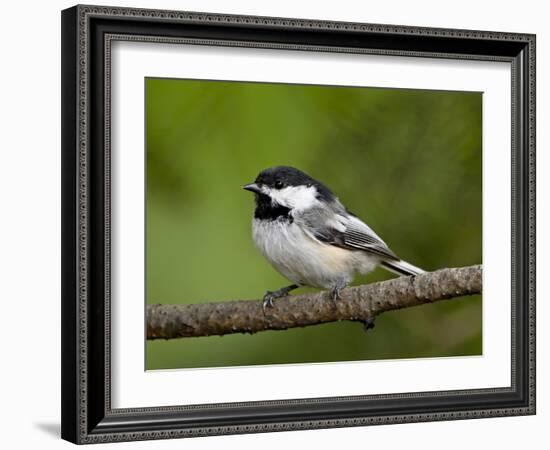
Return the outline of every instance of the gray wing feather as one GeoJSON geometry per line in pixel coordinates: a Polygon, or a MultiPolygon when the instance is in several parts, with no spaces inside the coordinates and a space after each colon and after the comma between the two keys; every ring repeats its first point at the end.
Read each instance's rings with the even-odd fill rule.
{"type": "Polygon", "coordinates": [[[358,249],[373,253],[388,259],[395,260],[400,260],[395,254],[375,232],[357,217],[349,216],[347,219],[346,228],[342,235],[344,247],[351,249],[358,249]]]}
{"type": "Polygon", "coordinates": [[[328,208],[312,208],[300,214],[295,220],[301,225],[314,237],[320,241],[325,243],[352,250],[361,250],[375,254],[385,259],[396,260],[400,260],[388,247],[382,239],[367,225],[358,218],[346,210],[340,202],[335,202],[328,208]]]}

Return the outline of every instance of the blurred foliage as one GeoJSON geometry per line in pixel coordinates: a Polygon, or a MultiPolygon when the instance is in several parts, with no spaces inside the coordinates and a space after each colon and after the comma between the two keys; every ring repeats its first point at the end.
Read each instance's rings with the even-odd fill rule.
{"type": "MultiPolygon", "coordinates": [[[[293,165],[326,183],[353,212],[367,222],[400,257],[428,270],[481,263],[482,103],[481,93],[160,79],[146,79],[147,181],[147,302],[152,303],[187,303],[261,298],[265,291],[288,284],[256,250],[251,238],[251,220],[254,206],[252,195],[240,187],[254,180],[259,171],[273,165],[293,165]]],[[[146,348],[147,369],[205,367],[397,358],[433,357],[482,354],[481,301],[475,296],[387,313],[377,319],[375,330],[364,333],[360,324],[343,322],[292,330],[147,342],[146,348]]],[[[355,285],[390,278],[391,274],[381,270],[355,280],[355,285]]]]}

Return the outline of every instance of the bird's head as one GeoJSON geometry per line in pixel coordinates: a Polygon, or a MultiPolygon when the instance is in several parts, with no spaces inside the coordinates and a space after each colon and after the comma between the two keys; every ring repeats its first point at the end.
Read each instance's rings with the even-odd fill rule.
{"type": "Polygon", "coordinates": [[[243,186],[243,188],[256,194],[256,202],[257,206],[277,208],[283,207],[289,210],[305,210],[317,205],[322,201],[329,202],[335,198],[333,193],[324,185],[303,172],[295,168],[286,166],[276,166],[264,170],[259,173],[254,182],[243,186]]]}

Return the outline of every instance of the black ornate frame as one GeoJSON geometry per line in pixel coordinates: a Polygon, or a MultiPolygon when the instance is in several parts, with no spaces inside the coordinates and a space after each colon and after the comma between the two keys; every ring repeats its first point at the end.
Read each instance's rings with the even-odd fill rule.
{"type": "Polygon", "coordinates": [[[76,443],[87,443],[319,428],[535,414],[535,35],[523,34],[243,16],[89,6],[76,6],[62,12],[62,437],[76,443]],[[309,399],[128,409],[112,409],[110,397],[110,45],[113,40],[136,40],[204,45],[233,46],[461,59],[508,61],[512,67],[512,212],[512,339],[511,346],[512,360],[511,387],[501,388],[309,399]]]}

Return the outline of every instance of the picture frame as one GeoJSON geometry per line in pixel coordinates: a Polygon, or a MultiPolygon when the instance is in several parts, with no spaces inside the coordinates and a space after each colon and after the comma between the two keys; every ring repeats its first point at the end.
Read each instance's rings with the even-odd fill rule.
{"type": "Polygon", "coordinates": [[[264,17],[79,5],[62,11],[62,405],[62,438],[78,444],[338,427],[535,414],[535,35],[526,34],[264,17]],[[508,346],[511,357],[510,385],[485,388],[342,396],[298,398],[219,403],[117,408],[112,407],[112,377],[114,364],[111,352],[111,335],[115,325],[111,320],[111,203],[110,188],[114,175],[111,171],[111,44],[117,41],[135,41],[161,44],[186,42],[198,46],[258,48],[268,52],[273,49],[439,59],[458,61],[500,61],[511,65],[511,231],[511,342],[502,344],[508,346]]]}

